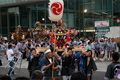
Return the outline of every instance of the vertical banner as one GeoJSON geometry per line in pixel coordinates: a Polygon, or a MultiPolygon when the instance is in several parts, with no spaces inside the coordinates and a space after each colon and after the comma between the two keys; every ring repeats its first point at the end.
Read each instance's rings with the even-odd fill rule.
{"type": "Polygon", "coordinates": [[[64,6],[63,0],[50,0],[49,5],[48,12],[49,10],[49,19],[53,22],[57,22],[62,18],[64,6]]]}

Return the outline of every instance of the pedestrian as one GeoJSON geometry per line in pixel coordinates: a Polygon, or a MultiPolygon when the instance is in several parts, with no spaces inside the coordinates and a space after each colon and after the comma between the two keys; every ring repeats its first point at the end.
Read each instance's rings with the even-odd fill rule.
{"type": "Polygon", "coordinates": [[[7,52],[7,56],[10,67],[8,72],[7,75],[10,75],[11,71],[12,71],[13,76],[15,74],[13,69],[14,65],[14,56],[19,53],[17,52],[14,53],[12,49],[12,45],[9,45],[8,48],[7,52]]]}

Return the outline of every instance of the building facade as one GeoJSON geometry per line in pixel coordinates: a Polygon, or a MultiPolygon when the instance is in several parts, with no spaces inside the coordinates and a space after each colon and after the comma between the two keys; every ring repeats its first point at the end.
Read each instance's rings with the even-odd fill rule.
{"type": "MultiPolygon", "coordinates": [[[[119,22],[118,24],[116,19],[120,19],[120,9],[119,4],[120,6],[120,0],[64,0],[64,11],[62,19],[64,24],[63,23],[63,27],[68,28],[74,27],[78,32],[79,33],[78,36],[86,36],[86,37],[95,35],[94,34],[94,22],[96,21],[109,20],[110,22],[110,26],[120,26],[119,22]]],[[[21,25],[23,30],[27,32],[28,28],[33,28],[36,21],[40,21],[42,25],[42,26],[46,26],[49,28],[53,27],[51,22],[48,18],[48,4],[49,0],[0,0],[0,34],[3,36],[9,37],[10,39],[10,32],[13,32],[18,25],[21,25]]]]}

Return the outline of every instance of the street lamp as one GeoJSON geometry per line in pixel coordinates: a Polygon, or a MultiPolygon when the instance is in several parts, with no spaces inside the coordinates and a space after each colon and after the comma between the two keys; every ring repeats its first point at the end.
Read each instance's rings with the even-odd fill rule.
{"type": "Polygon", "coordinates": [[[42,20],[45,26],[45,30],[46,28],[46,23],[44,22],[45,20],[45,18],[42,18],[42,20]]]}
{"type": "MultiPolygon", "coordinates": [[[[84,31],[84,35],[86,38],[86,28],[84,27],[86,27],[85,23],[85,19],[83,19],[83,23],[84,31]]],[[[88,10],[86,9],[84,9],[83,14],[83,18],[85,18],[85,12],[86,14],[88,10]]]]}
{"type": "Polygon", "coordinates": [[[42,21],[46,20],[44,19],[46,18],[42,18],[42,21]]]}
{"type": "Polygon", "coordinates": [[[87,13],[87,9],[84,9],[84,13],[87,13]]]}

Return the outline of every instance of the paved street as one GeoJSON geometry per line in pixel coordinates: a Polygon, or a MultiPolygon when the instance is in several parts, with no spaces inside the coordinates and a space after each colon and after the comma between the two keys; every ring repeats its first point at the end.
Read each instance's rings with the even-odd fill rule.
{"type": "MultiPolygon", "coordinates": [[[[101,62],[97,61],[96,64],[98,68],[97,72],[93,74],[93,80],[103,80],[107,66],[107,65],[111,63],[110,61],[101,62]]],[[[26,60],[22,60],[22,63],[20,73],[19,71],[20,61],[18,64],[15,69],[15,71],[17,74],[15,75],[11,75],[13,79],[14,78],[20,76],[24,76],[29,77],[29,72],[28,74],[27,68],[28,62],[26,60]]],[[[6,74],[8,70],[8,68],[5,68],[6,64],[7,64],[7,60],[5,59],[3,59],[3,65],[4,66],[0,67],[0,74],[6,74]]]]}

